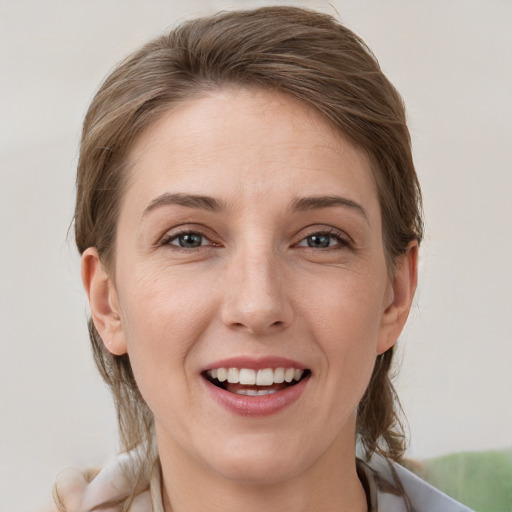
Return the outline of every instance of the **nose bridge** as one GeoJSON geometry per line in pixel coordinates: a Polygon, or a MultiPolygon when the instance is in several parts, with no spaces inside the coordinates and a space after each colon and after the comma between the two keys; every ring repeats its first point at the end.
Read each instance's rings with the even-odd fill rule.
{"type": "Polygon", "coordinates": [[[235,250],[227,269],[227,288],[225,292],[223,310],[223,321],[228,326],[246,330],[253,333],[262,334],[284,327],[290,323],[292,314],[291,307],[284,285],[282,271],[282,264],[271,243],[267,241],[258,241],[253,240],[245,243],[235,250]]]}

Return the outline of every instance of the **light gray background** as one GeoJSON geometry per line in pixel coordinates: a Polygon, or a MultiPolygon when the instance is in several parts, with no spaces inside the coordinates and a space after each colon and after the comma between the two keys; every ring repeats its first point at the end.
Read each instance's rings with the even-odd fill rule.
{"type": "MultiPolygon", "coordinates": [[[[421,282],[412,316],[400,343],[403,362],[398,385],[411,430],[410,456],[422,458],[460,450],[480,450],[512,444],[512,338],[510,331],[512,308],[512,150],[512,2],[507,0],[386,1],[333,0],[331,5],[325,2],[293,2],[336,14],[367,41],[376,53],[383,68],[404,96],[408,109],[417,167],[424,193],[427,233],[421,256],[421,282]]],[[[273,3],[252,1],[103,0],[0,0],[0,377],[0,512],[39,510],[60,468],[102,464],[116,449],[114,413],[109,398],[92,364],[85,327],[86,306],[79,278],[79,261],[71,242],[66,239],[73,206],[74,171],[81,120],[95,89],[112,65],[143,42],[181,18],[232,7],[248,7],[273,3]]]]}

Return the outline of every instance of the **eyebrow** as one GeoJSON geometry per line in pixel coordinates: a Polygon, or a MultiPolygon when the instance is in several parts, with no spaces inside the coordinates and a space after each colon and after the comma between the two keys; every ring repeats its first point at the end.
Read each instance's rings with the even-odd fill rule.
{"type": "MultiPolygon", "coordinates": [[[[144,210],[142,219],[152,211],[160,207],[168,205],[177,205],[191,208],[202,209],[214,212],[224,211],[227,207],[219,200],[209,196],[183,193],[164,193],[150,201],[144,210]]],[[[330,195],[328,196],[319,196],[298,198],[292,201],[289,210],[293,212],[301,212],[341,206],[355,211],[361,215],[369,224],[369,220],[365,210],[360,204],[346,197],[330,195]]]]}
{"type": "Polygon", "coordinates": [[[220,211],[225,209],[224,205],[218,200],[209,196],[180,193],[165,193],[150,201],[144,210],[142,217],[143,218],[152,211],[162,206],[171,205],[177,205],[192,208],[204,209],[212,212],[220,211]]]}
{"type": "Polygon", "coordinates": [[[348,198],[341,196],[330,195],[328,196],[319,196],[299,198],[293,200],[290,207],[291,211],[307,211],[340,206],[351,209],[363,216],[365,220],[369,223],[368,215],[362,205],[348,198]]]}

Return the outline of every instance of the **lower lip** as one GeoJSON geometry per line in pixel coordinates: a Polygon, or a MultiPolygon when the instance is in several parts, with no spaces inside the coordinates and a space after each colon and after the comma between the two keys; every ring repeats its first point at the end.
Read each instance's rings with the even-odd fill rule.
{"type": "Polygon", "coordinates": [[[219,404],[232,413],[242,416],[260,417],[273,415],[283,410],[291,405],[299,399],[305,388],[310,377],[308,376],[296,384],[274,393],[268,395],[252,396],[242,395],[230,392],[216,386],[209,381],[203,378],[205,384],[208,391],[219,404]]]}

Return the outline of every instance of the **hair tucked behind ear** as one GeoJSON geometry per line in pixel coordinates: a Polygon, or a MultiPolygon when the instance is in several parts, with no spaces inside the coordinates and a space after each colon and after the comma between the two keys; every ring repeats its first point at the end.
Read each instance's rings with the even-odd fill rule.
{"type": "MultiPolygon", "coordinates": [[[[95,362],[102,378],[109,387],[114,400],[116,411],[121,444],[124,451],[130,452],[133,459],[129,474],[124,475],[129,481],[129,488],[134,489],[139,488],[141,483],[148,481],[156,458],[156,449],[154,437],[154,423],[152,414],[141,395],[133,374],[128,355],[114,356],[107,351],[91,319],[89,319],[88,324],[95,362]]],[[[131,493],[126,495],[122,495],[110,505],[124,503],[123,512],[127,510],[135,495],[131,493]]]]}
{"type": "Polygon", "coordinates": [[[377,357],[370,383],[358,406],[357,425],[357,430],[366,458],[370,458],[375,452],[394,460],[400,460],[405,450],[406,439],[402,422],[400,417],[402,412],[399,400],[391,380],[390,375],[392,364],[394,349],[393,347],[377,357]]]}
{"type": "MultiPolygon", "coordinates": [[[[135,140],[148,126],[177,104],[200,93],[232,86],[273,90],[290,95],[314,107],[370,157],[381,208],[384,247],[391,275],[396,260],[404,253],[410,241],[422,239],[421,195],[413,163],[404,107],[400,96],[382,72],[376,59],[362,40],[328,15],[293,7],[267,7],[251,11],[224,12],[218,15],[189,21],[149,43],[122,62],[103,83],[92,102],[84,122],[77,176],[77,198],[75,214],[75,231],[77,247],[81,253],[89,247],[96,247],[105,268],[114,273],[116,230],[120,204],[126,178],[127,155],[135,140]]],[[[404,437],[398,417],[398,404],[389,376],[393,352],[389,350],[377,359],[371,381],[359,407],[358,431],[368,457],[376,451],[390,458],[398,459],[404,451],[404,437]]],[[[94,325],[90,322],[90,336],[98,368],[112,391],[116,405],[123,448],[129,450],[144,444],[149,452],[152,439],[152,416],[139,391],[132,372],[128,355],[114,356],[105,349],[94,325]]]]}
{"type": "Polygon", "coordinates": [[[114,356],[107,351],[91,319],[89,319],[88,324],[96,365],[102,377],[109,387],[113,396],[117,413],[117,417],[123,449],[127,451],[134,450],[142,444],[150,445],[152,441],[153,417],[151,412],[142,398],[132,371],[128,355],[114,356]]]}

